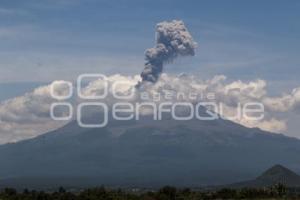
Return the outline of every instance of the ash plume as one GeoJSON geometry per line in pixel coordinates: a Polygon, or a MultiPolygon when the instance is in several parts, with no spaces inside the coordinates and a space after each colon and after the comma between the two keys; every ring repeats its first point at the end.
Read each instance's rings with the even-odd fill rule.
{"type": "Polygon", "coordinates": [[[188,31],[184,24],[182,20],[174,20],[169,22],[165,21],[157,24],[156,29],[156,44],[154,48],[147,49],[145,53],[145,61],[146,59],[145,67],[142,73],[141,72],[142,82],[146,81],[154,83],[156,82],[163,70],[163,65],[172,61],[179,56],[193,56],[195,53],[195,49],[198,45],[194,41],[191,35],[188,31]]]}

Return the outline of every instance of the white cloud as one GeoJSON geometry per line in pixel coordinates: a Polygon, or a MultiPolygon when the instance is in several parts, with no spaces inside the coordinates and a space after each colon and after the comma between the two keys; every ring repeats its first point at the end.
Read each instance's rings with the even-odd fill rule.
{"type": "MultiPolygon", "coordinates": [[[[189,98],[189,93],[194,93],[198,94],[198,97],[211,93],[215,93],[215,101],[222,104],[224,117],[229,116],[235,116],[237,111],[237,107],[240,103],[242,105],[251,102],[263,103],[266,107],[263,120],[250,121],[243,118],[235,119],[231,119],[234,121],[248,127],[258,127],[264,130],[275,132],[283,132],[287,130],[286,119],[276,119],[273,115],[277,112],[286,112],[291,110],[299,101],[299,89],[294,89],[292,93],[288,95],[280,97],[269,97],[266,89],[267,83],[263,80],[257,80],[248,82],[244,82],[240,80],[227,83],[225,75],[219,75],[207,80],[202,80],[192,76],[182,75],[178,77],[163,74],[156,84],[145,84],[140,91],[146,91],[152,95],[152,100],[157,101],[157,93],[160,97],[159,101],[170,101],[164,97],[171,91],[176,95],[173,95],[171,101],[178,101],[178,94],[183,94],[185,95],[180,95],[181,101],[190,101],[194,102],[199,101],[199,97],[196,101],[189,98]],[[278,109],[278,106],[271,104],[282,104],[282,99],[286,99],[287,97],[289,102],[286,109],[278,109]]],[[[119,75],[115,76],[109,77],[111,83],[119,79],[124,79],[125,77],[119,75]]],[[[141,101],[137,92],[137,96],[130,101],[141,101]]],[[[138,79],[131,78],[126,80],[136,83],[138,79]]],[[[112,104],[113,103],[112,99],[107,99],[108,103],[112,104]]],[[[97,80],[94,84],[100,84],[97,80]]],[[[203,96],[201,100],[203,100],[203,96]]]]}
{"type": "MultiPolygon", "coordinates": [[[[248,127],[258,127],[264,130],[276,132],[284,132],[287,128],[287,120],[284,118],[275,118],[275,113],[286,112],[293,110],[299,105],[300,99],[300,88],[294,89],[290,94],[286,94],[279,97],[269,97],[266,88],[267,82],[263,80],[258,80],[247,82],[239,81],[228,82],[223,74],[207,80],[202,80],[196,77],[187,75],[171,76],[163,74],[156,84],[144,84],[139,90],[134,86],[141,80],[139,75],[133,77],[118,75],[107,76],[109,86],[108,97],[101,101],[111,105],[119,100],[113,98],[111,87],[118,81],[126,82],[129,84],[117,84],[117,91],[124,94],[132,90],[134,94],[127,102],[141,102],[141,92],[147,92],[152,100],[160,102],[167,101],[189,101],[194,103],[200,101],[207,100],[202,96],[211,93],[215,93],[215,103],[222,103],[224,110],[224,115],[229,117],[235,115],[237,109],[236,107],[239,103],[244,104],[248,102],[263,102],[266,108],[265,117],[263,120],[255,121],[251,121],[243,119],[231,119],[234,121],[248,127]],[[189,93],[197,94],[198,99],[190,99],[189,93]],[[171,98],[166,96],[166,93],[172,93],[171,98]],[[157,101],[157,93],[161,98],[157,101]],[[177,94],[182,94],[179,100],[177,94]]],[[[36,136],[57,128],[68,122],[57,122],[50,119],[49,114],[50,104],[58,100],[53,99],[50,94],[51,85],[47,85],[36,89],[30,93],[28,93],[23,96],[8,100],[0,104],[0,143],[13,142],[36,136]]],[[[82,92],[86,95],[93,95],[98,94],[102,91],[98,89],[103,88],[103,80],[98,79],[93,81],[83,88],[82,92]]],[[[63,80],[54,82],[54,83],[61,93],[65,93],[66,88],[63,80]]],[[[79,103],[84,100],[78,99],[79,103]]]]}
{"type": "Polygon", "coordinates": [[[289,94],[285,94],[279,97],[267,97],[263,98],[263,102],[269,110],[274,111],[280,112],[284,112],[294,110],[292,111],[297,111],[299,110],[300,100],[300,87],[293,89],[291,93],[289,94]]]}
{"type": "MultiPolygon", "coordinates": [[[[57,128],[61,126],[65,123],[60,122],[56,122],[50,119],[50,107],[51,103],[55,101],[51,96],[50,91],[51,85],[41,87],[37,88],[33,91],[22,96],[11,99],[1,103],[0,106],[0,143],[13,142],[24,139],[31,138],[46,132],[57,128]]],[[[52,83],[60,90],[64,89],[64,81],[57,81],[52,83]]]]}

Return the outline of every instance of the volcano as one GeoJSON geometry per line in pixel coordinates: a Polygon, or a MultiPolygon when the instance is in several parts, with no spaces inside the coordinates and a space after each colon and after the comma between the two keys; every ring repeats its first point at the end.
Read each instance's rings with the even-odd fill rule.
{"type": "MultiPolygon", "coordinates": [[[[159,187],[166,185],[193,187],[200,187],[206,185],[218,185],[254,179],[257,174],[273,164],[279,163],[300,172],[300,140],[282,135],[266,132],[256,128],[247,128],[233,122],[221,119],[210,121],[191,120],[187,121],[179,121],[168,119],[161,121],[155,121],[147,119],[136,121],[112,121],[104,128],[87,129],[79,127],[76,120],[59,129],[29,140],[0,146],[0,186],[24,187],[33,188],[65,186],[66,187],[87,187],[103,185],[115,187],[159,187]]],[[[269,184],[286,179],[287,183],[298,184],[299,178],[292,172],[280,166],[275,166],[256,179],[253,184],[269,184]]]]}

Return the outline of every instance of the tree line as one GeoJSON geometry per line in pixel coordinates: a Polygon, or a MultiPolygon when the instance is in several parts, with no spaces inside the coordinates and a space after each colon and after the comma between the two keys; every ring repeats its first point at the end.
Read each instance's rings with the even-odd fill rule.
{"type": "Polygon", "coordinates": [[[0,200],[200,200],[229,199],[300,199],[300,189],[296,188],[288,188],[282,184],[277,184],[270,187],[260,188],[246,188],[238,189],[226,188],[215,190],[192,190],[188,188],[180,189],[170,186],[166,186],[156,191],[143,191],[133,190],[131,191],[119,189],[110,189],[102,187],[87,189],[80,191],[68,191],[61,187],[57,190],[53,192],[30,190],[26,189],[22,191],[18,191],[12,188],[5,188],[0,191],[0,200]]]}

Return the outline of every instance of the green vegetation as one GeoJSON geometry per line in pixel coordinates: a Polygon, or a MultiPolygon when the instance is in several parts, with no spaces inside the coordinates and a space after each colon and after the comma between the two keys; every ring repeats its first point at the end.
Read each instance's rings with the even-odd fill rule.
{"type": "Polygon", "coordinates": [[[8,188],[2,190],[0,194],[0,200],[195,200],[230,199],[300,199],[300,193],[299,189],[286,188],[283,184],[277,184],[271,187],[255,189],[251,188],[235,189],[225,188],[218,190],[211,190],[203,191],[187,189],[178,189],[174,187],[167,186],[162,188],[157,191],[123,190],[115,190],[107,189],[103,187],[90,189],[74,192],[67,191],[63,188],[59,188],[57,191],[53,192],[36,191],[34,190],[30,191],[26,189],[22,192],[18,192],[14,189],[8,188]]]}

